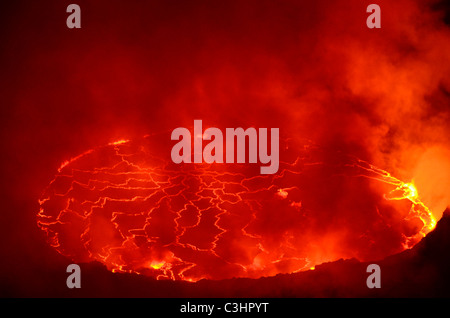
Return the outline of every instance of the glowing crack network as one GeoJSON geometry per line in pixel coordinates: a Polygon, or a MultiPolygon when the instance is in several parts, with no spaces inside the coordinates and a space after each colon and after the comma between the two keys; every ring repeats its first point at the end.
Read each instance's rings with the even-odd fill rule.
{"type": "Polygon", "coordinates": [[[379,259],[411,247],[434,228],[436,222],[428,208],[422,204],[413,184],[402,182],[384,171],[356,158],[322,149],[309,143],[297,143],[285,141],[280,150],[280,170],[275,175],[259,175],[259,165],[241,164],[174,164],[167,155],[171,150],[164,143],[169,137],[156,135],[132,141],[120,141],[90,150],[63,163],[39,200],[40,208],[37,218],[38,226],[46,233],[49,244],[62,254],[76,262],[99,261],[115,272],[129,272],[152,276],[158,279],[197,281],[201,279],[222,279],[236,277],[260,277],[306,270],[324,262],[354,257],[360,260],[379,259]]]}

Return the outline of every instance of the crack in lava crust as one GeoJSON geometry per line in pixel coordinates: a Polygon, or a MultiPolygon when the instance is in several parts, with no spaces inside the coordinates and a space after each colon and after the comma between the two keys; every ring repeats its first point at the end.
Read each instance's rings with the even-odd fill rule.
{"type": "Polygon", "coordinates": [[[122,141],[89,150],[63,164],[40,198],[40,210],[37,216],[38,226],[46,232],[49,244],[62,254],[77,262],[100,261],[113,271],[140,273],[162,279],[197,281],[203,278],[220,279],[235,277],[260,277],[305,270],[324,262],[353,257],[362,260],[378,259],[401,251],[414,245],[435,226],[435,221],[430,211],[420,201],[413,185],[402,182],[386,172],[358,159],[335,152],[327,151],[308,143],[285,141],[280,150],[280,169],[276,175],[259,175],[259,165],[227,164],[173,164],[169,156],[156,154],[170,154],[169,136],[159,134],[128,142],[122,141]]]}

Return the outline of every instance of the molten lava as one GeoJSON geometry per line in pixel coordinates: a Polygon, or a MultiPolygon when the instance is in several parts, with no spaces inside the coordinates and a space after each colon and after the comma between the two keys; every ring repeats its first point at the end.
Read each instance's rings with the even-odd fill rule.
{"type": "Polygon", "coordinates": [[[436,221],[430,211],[420,200],[416,189],[412,183],[405,183],[364,161],[306,143],[285,140],[280,148],[280,169],[275,175],[259,175],[259,166],[248,164],[174,164],[168,155],[170,151],[164,146],[171,138],[160,134],[136,140],[116,142],[90,150],[62,164],[56,175],[39,199],[40,209],[37,217],[39,227],[46,232],[49,244],[75,262],[99,261],[115,272],[132,272],[164,279],[195,281],[202,279],[221,279],[235,277],[250,277],[255,278],[312,269],[320,263],[354,257],[362,261],[379,259],[411,247],[435,227],[436,221]]]}

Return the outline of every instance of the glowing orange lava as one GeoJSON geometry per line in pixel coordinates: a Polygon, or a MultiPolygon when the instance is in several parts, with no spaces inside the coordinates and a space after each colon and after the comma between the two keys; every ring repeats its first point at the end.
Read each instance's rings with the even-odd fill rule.
{"type": "Polygon", "coordinates": [[[115,272],[133,272],[164,279],[193,281],[237,277],[260,277],[311,269],[320,263],[354,257],[360,260],[378,259],[411,247],[436,226],[436,221],[431,212],[421,201],[414,184],[401,182],[387,172],[356,158],[335,153],[331,154],[311,145],[288,144],[280,155],[280,169],[276,175],[260,175],[256,166],[241,164],[232,165],[208,164],[177,165],[154,150],[169,154],[154,137],[148,136],[140,140],[116,142],[90,150],[64,163],[39,200],[38,226],[47,234],[49,244],[75,262],[99,261],[115,272]]]}

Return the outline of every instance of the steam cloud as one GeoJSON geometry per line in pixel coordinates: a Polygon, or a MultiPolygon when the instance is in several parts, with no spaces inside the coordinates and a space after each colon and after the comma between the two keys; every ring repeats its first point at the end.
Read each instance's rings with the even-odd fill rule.
{"type": "MultiPolygon", "coordinates": [[[[218,127],[280,127],[282,134],[300,136],[330,147],[357,155],[391,172],[404,181],[419,178],[417,167],[430,167],[448,175],[449,157],[445,153],[449,150],[450,33],[442,8],[437,1],[378,1],[382,11],[382,29],[366,28],[366,4],[359,1],[244,1],[228,1],[224,3],[205,1],[192,1],[174,5],[159,0],[147,3],[129,2],[125,5],[117,2],[80,3],[83,11],[83,29],[70,31],[52,22],[45,22],[41,29],[50,33],[45,41],[46,51],[29,50],[24,57],[24,71],[18,71],[19,76],[34,84],[28,86],[26,95],[16,96],[20,102],[18,113],[25,114],[37,129],[43,125],[49,130],[35,132],[44,140],[50,140],[54,131],[58,131],[62,139],[77,144],[79,151],[113,140],[181,126],[188,128],[194,118],[201,118],[206,125],[218,127]],[[441,156],[429,158],[430,149],[440,149],[441,156]]],[[[431,175],[427,178],[420,175],[419,192],[439,192],[438,216],[449,199],[449,186],[431,175]]],[[[16,30],[18,39],[22,36],[21,30],[16,30]]],[[[434,199],[428,197],[430,206],[434,199]]]]}

